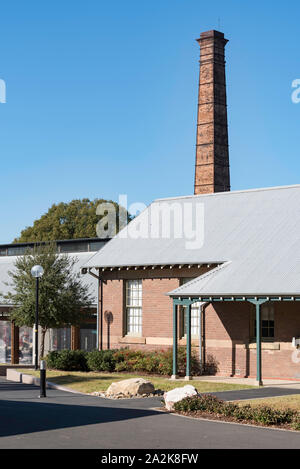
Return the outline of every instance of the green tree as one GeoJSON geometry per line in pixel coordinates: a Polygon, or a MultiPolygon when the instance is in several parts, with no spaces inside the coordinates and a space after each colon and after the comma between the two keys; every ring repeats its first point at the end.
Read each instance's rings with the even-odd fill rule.
{"type": "MultiPolygon", "coordinates": [[[[127,218],[127,223],[131,218],[126,209],[120,206],[116,202],[99,199],[90,200],[87,198],[84,199],[75,199],[68,203],[62,202],[58,204],[53,204],[47,212],[38,219],[34,221],[33,226],[28,227],[21,231],[21,235],[12,242],[18,243],[51,241],[67,239],[90,238],[97,236],[96,227],[101,218],[96,212],[98,205],[102,203],[108,203],[113,204],[116,210],[117,220],[121,216],[127,218]]],[[[117,222],[117,232],[119,228],[117,222]]]]}
{"type": "Polygon", "coordinates": [[[15,262],[15,270],[8,272],[11,279],[7,284],[10,288],[9,293],[2,296],[6,302],[13,305],[11,319],[19,326],[26,326],[33,327],[35,320],[35,280],[31,274],[31,270],[34,265],[41,265],[44,270],[44,274],[39,283],[39,324],[42,330],[41,338],[40,357],[44,355],[45,334],[49,328],[58,328],[67,325],[78,325],[88,312],[92,299],[88,291],[88,287],[82,284],[79,271],[75,269],[76,258],[65,255],[57,255],[55,243],[48,243],[42,246],[37,246],[31,251],[27,251],[25,255],[17,258],[15,262]]]}

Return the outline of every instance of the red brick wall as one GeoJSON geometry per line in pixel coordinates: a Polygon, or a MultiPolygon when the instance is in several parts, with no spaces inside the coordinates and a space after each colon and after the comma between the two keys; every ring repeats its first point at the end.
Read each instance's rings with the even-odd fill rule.
{"type": "MultiPolygon", "coordinates": [[[[252,338],[250,326],[251,316],[251,309],[253,316],[254,306],[248,303],[232,303],[216,303],[207,307],[205,312],[204,325],[205,334],[204,338],[206,358],[212,356],[218,368],[217,374],[228,376],[247,376],[256,377],[256,349],[255,344],[248,345],[252,338]]],[[[300,304],[287,302],[274,302],[275,314],[275,333],[274,342],[262,344],[262,370],[263,378],[283,378],[300,379],[300,352],[299,355],[299,363],[294,363],[293,356],[297,359],[298,355],[291,343],[294,336],[300,336],[300,304]]]]}
{"type": "Polygon", "coordinates": [[[125,326],[124,287],[125,279],[108,280],[106,285],[103,288],[103,306],[104,318],[103,343],[105,348],[107,345],[107,339],[108,325],[105,319],[105,313],[108,311],[112,313],[113,321],[110,326],[110,344],[111,348],[116,347],[125,347],[125,346],[151,349],[160,348],[171,345],[172,331],[172,301],[165,293],[174,289],[179,286],[179,280],[176,278],[169,279],[164,278],[160,279],[143,279],[143,300],[142,337],[125,337],[125,326]],[[166,337],[169,343],[166,345],[166,337]],[[153,338],[157,339],[155,344],[153,338]]]}
{"type": "Polygon", "coordinates": [[[112,348],[118,346],[118,338],[123,336],[123,280],[108,280],[106,284],[103,285],[103,342],[105,349],[107,346],[107,340],[108,324],[106,320],[106,313],[108,312],[112,313],[112,317],[113,321],[110,325],[110,345],[112,348]]]}
{"type": "Polygon", "coordinates": [[[239,303],[227,302],[229,303],[221,303],[209,304],[205,309],[203,317],[204,344],[206,360],[209,361],[212,357],[217,366],[217,374],[229,376],[236,375],[243,376],[247,375],[246,349],[243,345],[249,342],[250,328],[250,311],[251,305],[243,302],[239,303]]]}
{"type": "Polygon", "coordinates": [[[147,337],[172,337],[173,324],[172,313],[173,309],[172,304],[172,300],[166,294],[179,286],[179,279],[147,279],[143,281],[143,335],[147,337]]]}

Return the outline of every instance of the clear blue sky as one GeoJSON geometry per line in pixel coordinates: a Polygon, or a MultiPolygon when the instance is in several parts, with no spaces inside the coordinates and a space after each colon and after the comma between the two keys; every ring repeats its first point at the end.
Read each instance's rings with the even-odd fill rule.
{"type": "Polygon", "coordinates": [[[230,41],[226,47],[231,177],[232,190],[300,183],[300,159],[299,140],[300,106],[291,102],[291,82],[300,76],[299,2],[250,1],[148,0],[24,1],[16,1],[2,3],[0,35],[0,78],[5,80],[7,87],[7,104],[0,104],[1,183],[0,188],[1,233],[0,242],[10,242],[26,226],[45,213],[51,204],[83,197],[117,199],[119,194],[128,194],[129,202],[150,203],[154,198],[193,194],[199,49],[195,39],[205,30],[220,29],[230,41]]]}

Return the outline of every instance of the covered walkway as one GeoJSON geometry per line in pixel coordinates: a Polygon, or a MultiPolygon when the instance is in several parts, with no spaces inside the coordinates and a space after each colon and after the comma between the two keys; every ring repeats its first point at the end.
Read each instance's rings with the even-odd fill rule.
{"type": "MultiPolygon", "coordinates": [[[[190,293],[188,297],[183,296],[189,291],[191,283],[195,289],[198,279],[196,279],[169,293],[173,300],[173,370],[172,379],[178,379],[177,353],[178,345],[178,309],[181,305],[186,308],[186,315],[187,319],[186,324],[186,373],[185,380],[191,380],[191,346],[192,342],[191,329],[191,307],[193,303],[200,303],[205,304],[219,302],[248,302],[254,305],[256,310],[256,377],[255,384],[259,386],[263,386],[262,373],[262,329],[261,306],[268,302],[300,302],[300,296],[247,296],[202,296],[198,293],[190,293]]],[[[199,333],[201,342],[200,353],[200,366],[202,367],[201,351],[202,349],[202,333],[201,329],[202,319],[202,308],[201,306],[199,319],[200,329],[199,333]]],[[[201,277],[199,279],[201,283],[201,277]]]]}

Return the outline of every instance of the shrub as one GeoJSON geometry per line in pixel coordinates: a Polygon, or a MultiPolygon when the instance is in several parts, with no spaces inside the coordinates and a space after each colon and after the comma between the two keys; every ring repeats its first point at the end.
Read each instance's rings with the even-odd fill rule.
{"type": "Polygon", "coordinates": [[[56,366],[59,352],[57,351],[50,351],[45,358],[47,364],[47,368],[54,369],[56,369],[56,366]]]}
{"type": "Polygon", "coordinates": [[[115,354],[115,350],[93,350],[87,354],[87,365],[90,371],[104,371],[111,372],[115,370],[116,361],[114,356],[115,354]]]}
{"type": "Polygon", "coordinates": [[[187,412],[204,412],[221,415],[228,417],[232,417],[239,421],[253,421],[267,426],[272,425],[276,425],[291,424],[294,429],[300,430],[300,414],[296,411],[289,409],[278,410],[268,406],[251,407],[250,405],[240,406],[230,402],[225,402],[212,395],[197,395],[192,397],[188,397],[174,404],[174,408],[176,411],[187,412]]]}
{"type": "Polygon", "coordinates": [[[127,348],[122,348],[124,349],[119,349],[115,351],[114,356],[117,363],[123,362],[126,361],[134,361],[138,360],[143,357],[145,353],[139,350],[131,350],[127,348]]]}
{"type": "Polygon", "coordinates": [[[126,362],[120,362],[115,365],[115,370],[116,372],[120,372],[127,371],[127,366],[126,362]]]}
{"type": "MultiPolygon", "coordinates": [[[[95,350],[90,352],[65,350],[50,352],[46,357],[48,368],[70,371],[86,371],[90,370],[94,371],[123,372],[123,371],[132,372],[151,373],[163,375],[172,375],[173,357],[172,349],[149,352],[138,350],[121,349],[119,350],[105,350],[101,351],[95,350]]],[[[183,377],[186,372],[186,351],[185,347],[178,347],[178,374],[183,377]]],[[[198,360],[194,352],[192,352],[191,361],[191,371],[193,375],[198,374],[200,369],[198,360]]]]}
{"type": "Polygon", "coordinates": [[[174,404],[174,408],[176,411],[191,412],[195,412],[199,411],[211,413],[222,413],[222,409],[224,405],[226,405],[223,401],[212,395],[208,395],[202,394],[204,395],[197,395],[183,399],[180,401],[174,404]]]}
{"type": "Polygon", "coordinates": [[[158,373],[159,371],[159,357],[157,353],[151,353],[153,354],[147,354],[141,361],[142,369],[149,373],[158,373]]]}
{"type": "MultiPolygon", "coordinates": [[[[157,372],[158,374],[167,375],[172,375],[173,361],[173,356],[172,351],[173,350],[169,349],[167,350],[163,350],[159,352],[156,352],[157,356],[158,363],[157,366],[157,372]]],[[[178,364],[178,374],[182,374],[182,363],[184,359],[183,358],[183,352],[182,348],[178,348],[177,362],[178,364]]]]}
{"type": "Polygon", "coordinates": [[[294,430],[298,430],[299,432],[300,428],[300,415],[298,411],[293,417],[292,420],[291,425],[294,430]]]}
{"type": "Polygon", "coordinates": [[[135,371],[143,371],[143,360],[145,356],[144,352],[137,350],[121,349],[114,352],[114,357],[116,364],[115,371],[126,371],[130,372],[135,371]]]}
{"type": "Polygon", "coordinates": [[[59,351],[55,351],[49,352],[46,358],[47,365],[50,369],[54,369],[66,371],[88,371],[87,358],[87,352],[80,350],[63,350],[59,351]]]}
{"type": "Polygon", "coordinates": [[[282,424],[291,423],[294,416],[297,413],[291,409],[279,410],[273,408],[268,406],[261,406],[253,409],[253,420],[260,423],[267,425],[278,425],[282,424]]]}
{"type": "MultiPolygon", "coordinates": [[[[120,349],[113,354],[116,361],[115,371],[142,372],[154,373],[164,375],[172,375],[173,359],[173,353],[171,349],[149,352],[145,352],[138,350],[120,349]]],[[[178,347],[178,373],[180,376],[184,376],[186,372],[186,351],[185,347],[178,347]]],[[[192,352],[191,363],[191,371],[193,375],[199,373],[200,369],[198,360],[194,352],[192,352]]]]}
{"type": "MultiPolygon", "coordinates": [[[[168,349],[157,353],[159,362],[157,373],[165,375],[172,375],[173,365],[173,353],[172,349],[168,349]]],[[[178,371],[178,376],[185,376],[186,372],[186,347],[178,347],[177,359],[178,371]]],[[[194,351],[192,351],[191,358],[191,371],[192,375],[197,375],[200,371],[200,367],[198,359],[196,356],[194,351]]]]}
{"type": "Polygon", "coordinates": [[[227,403],[223,405],[222,411],[222,415],[227,416],[225,417],[230,417],[235,416],[235,414],[239,408],[239,406],[238,405],[231,402],[227,402],[227,403]]]}
{"type": "Polygon", "coordinates": [[[253,413],[254,409],[249,405],[241,405],[243,406],[236,405],[234,410],[232,414],[230,415],[233,417],[237,420],[239,421],[243,420],[248,421],[252,421],[253,419],[253,413]]]}

